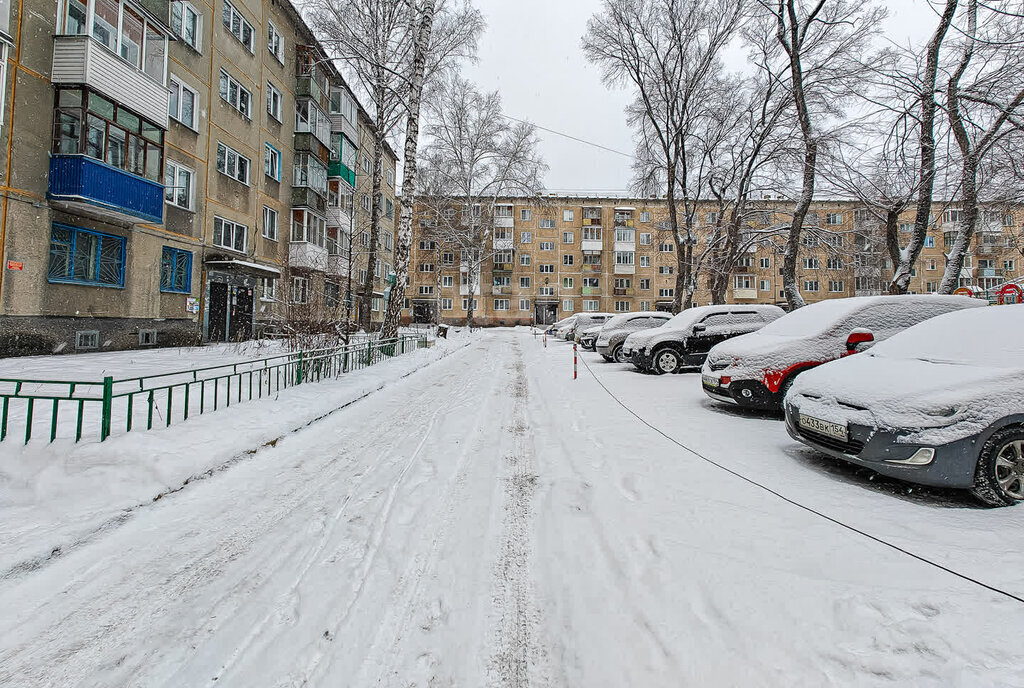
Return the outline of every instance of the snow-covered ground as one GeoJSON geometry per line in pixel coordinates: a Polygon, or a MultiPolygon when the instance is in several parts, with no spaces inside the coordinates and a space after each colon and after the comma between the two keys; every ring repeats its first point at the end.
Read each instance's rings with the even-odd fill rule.
{"type": "MultiPolygon", "coordinates": [[[[248,417],[241,406],[159,432],[112,438],[110,467],[89,445],[6,453],[0,483],[5,529],[0,551],[0,686],[762,686],[1024,686],[1024,648],[1016,639],[1024,625],[1024,606],[819,517],[703,461],[642,424],[607,394],[584,365],[572,381],[572,346],[517,330],[484,332],[356,374],[369,378],[393,370],[380,390],[292,434],[284,416],[301,413],[310,419],[351,398],[357,377],[290,390],[305,396],[248,417]],[[150,466],[159,454],[173,464],[219,465],[227,456],[230,465],[153,502],[152,488],[175,481],[145,479],[126,464],[132,457],[150,466]],[[32,493],[49,496],[55,474],[69,496],[83,484],[102,491],[64,517],[33,507],[32,493]],[[416,356],[426,367],[399,379],[416,356]],[[60,544],[59,555],[39,557],[60,544]],[[7,510],[18,499],[22,513],[7,510]]],[[[704,398],[697,374],[652,377],[581,354],[607,388],[644,419],[686,446],[813,509],[993,586],[1024,596],[1024,508],[985,510],[957,493],[917,490],[820,459],[789,439],[780,420],[719,407],[704,398]]]]}

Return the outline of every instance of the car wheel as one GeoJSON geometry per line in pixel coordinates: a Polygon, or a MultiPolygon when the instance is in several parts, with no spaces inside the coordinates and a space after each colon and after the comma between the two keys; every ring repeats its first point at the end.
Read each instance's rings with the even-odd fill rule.
{"type": "Polygon", "coordinates": [[[677,352],[670,348],[664,348],[653,353],[653,370],[658,374],[674,373],[679,371],[681,364],[681,359],[677,352]]]}
{"type": "Polygon", "coordinates": [[[626,363],[627,361],[626,357],[623,354],[623,346],[619,345],[613,350],[612,355],[613,360],[618,363],[626,363]]]}
{"type": "Polygon", "coordinates": [[[979,455],[972,492],[976,497],[989,506],[1008,506],[1024,500],[1024,427],[1013,427],[1001,430],[992,435],[984,445],[979,455]]]}
{"type": "Polygon", "coordinates": [[[612,362],[615,360],[610,356],[606,355],[602,355],[603,359],[607,362],[612,362]]]}

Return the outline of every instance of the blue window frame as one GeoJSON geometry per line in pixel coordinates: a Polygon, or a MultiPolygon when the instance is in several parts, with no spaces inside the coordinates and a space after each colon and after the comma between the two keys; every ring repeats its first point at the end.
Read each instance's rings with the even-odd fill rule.
{"type": "Polygon", "coordinates": [[[185,293],[191,293],[192,256],[191,252],[171,247],[164,246],[162,250],[160,281],[160,292],[185,293]]]}
{"type": "Polygon", "coordinates": [[[124,287],[126,246],[125,238],[67,225],[54,223],[52,227],[48,273],[48,282],[81,284],[85,285],[120,288],[124,287]]]}

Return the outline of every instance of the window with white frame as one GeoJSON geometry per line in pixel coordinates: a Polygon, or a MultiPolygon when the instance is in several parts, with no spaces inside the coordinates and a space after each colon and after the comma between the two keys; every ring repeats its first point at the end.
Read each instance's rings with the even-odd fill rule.
{"type": "Polygon", "coordinates": [[[532,218],[532,210],[528,208],[522,208],[520,211],[520,220],[525,222],[526,221],[530,221],[532,218]]]}
{"type": "Polygon", "coordinates": [[[193,210],[193,185],[194,171],[178,162],[171,160],[167,160],[165,174],[165,200],[170,204],[186,210],[193,210]]]}
{"type": "Polygon", "coordinates": [[[309,302],[310,280],[304,277],[292,277],[291,303],[296,304],[305,304],[309,302]]]}
{"type": "Polygon", "coordinates": [[[639,259],[639,266],[642,268],[647,268],[651,267],[651,256],[642,255],[639,259]]]}
{"type": "Polygon", "coordinates": [[[434,272],[434,265],[429,263],[420,263],[418,267],[418,272],[424,273],[434,272]]]}
{"type": "Polygon", "coordinates": [[[583,287],[586,288],[596,289],[600,287],[600,278],[596,277],[583,277],[583,287]]]}
{"type": "Polygon", "coordinates": [[[771,257],[764,257],[759,259],[759,264],[760,268],[765,269],[769,269],[771,266],[771,257]]]}
{"type": "Polygon", "coordinates": [[[659,288],[659,297],[674,297],[674,288],[659,288]]]}
{"type": "Polygon", "coordinates": [[[234,35],[251,53],[255,53],[254,44],[254,31],[253,27],[229,1],[223,0],[222,11],[222,20],[224,25],[232,35],[234,35]]]}
{"type": "Polygon", "coordinates": [[[530,311],[530,299],[519,299],[519,311],[530,311]]]}
{"type": "Polygon", "coordinates": [[[386,172],[386,179],[389,186],[394,187],[395,181],[395,174],[394,170],[388,169],[386,172]]]}
{"type": "Polygon", "coordinates": [[[651,302],[649,301],[641,301],[640,304],[640,311],[650,311],[651,309],[651,302]]]}
{"type": "Polygon", "coordinates": [[[811,292],[815,292],[819,291],[819,284],[818,280],[805,280],[803,283],[804,291],[811,292]]]}
{"type": "Polygon", "coordinates": [[[510,310],[510,299],[494,299],[494,311],[506,311],[510,310]]]}
{"type": "Polygon", "coordinates": [[[828,213],[826,216],[826,221],[827,225],[839,225],[843,224],[843,213],[828,213]]]}
{"type": "Polygon", "coordinates": [[[631,305],[629,301],[615,301],[614,308],[615,312],[630,312],[630,307],[631,305]]]}
{"type": "Polygon", "coordinates": [[[572,312],[574,309],[574,301],[571,299],[562,299],[562,310],[566,312],[572,312]]]}
{"type": "Polygon", "coordinates": [[[187,45],[198,52],[201,52],[202,22],[202,15],[191,3],[181,0],[171,2],[171,27],[173,32],[187,45]]]}
{"type": "Polygon", "coordinates": [[[674,252],[675,248],[674,244],[671,242],[664,242],[659,245],[659,252],[663,253],[667,253],[674,252]]]}
{"type": "Polygon", "coordinates": [[[268,81],[267,84],[267,111],[270,116],[278,122],[283,122],[283,94],[274,84],[268,81]]]}
{"type": "Polygon", "coordinates": [[[572,266],[574,263],[574,255],[570,254],[563,254],[563,265],[568,266],[572,266]]]}
{"type": "Polygon", "coordinates": [[[650,278],[640,278],[638,286],[640,290],[649,290],[651,287],[651,282],[650,278]]]}
{"type": "MultiPolygon", "coordinates": [[[[469,310],[470,302],[470,298],[462,298],[462,310],[469,310]]],[[[478,310],[478,301],[475,297],[472,301],[473,310],[478,310]]]]}
{"type": "Polygon", "coordinates": [[[193,130],[197,130],[199,96],[198,91],[189,86],[179,77],[172,74],[169,78],[168,86],[169,90],[168,111],[169,117],[183,124],[193,130]]]}
{"type": "Polygon", "coordinates": [[[844,268],[844,263],[842,258],[838,257],[835,257],[827,259],[827,269],[832,270],[840,270],[844,268]]]}
{"type": "Polygon", "coordinates": [[[507,219],[513,217],[513,207],[510,205],[495,205],[493,212],[495,218],[503,218],[507,219]]]}
{"type": "Polygon", "coordinates": [[[640,223],[647,223],[651,222],[651,211],[641,211],[639,214],[638,219],[640,223]]]}
{"type": "Polygon", "coordinates": [[[664,265],[658,267],[658,273],[662,275],[673,275],[675,272],[675,266],[669,265],[664,265]]]}
{"type": "Polygon", "coordinates": [[[284,64],[284,38],[273,23],[268,21],[267,27],[268,31],[268,51],[277,59],[279,63],[284,64]]]}
{"type": "Polygon", "coordinates": [[[214,220],[213,245],[235,251],[245,253],[247,244],[247,227],[248,226],[215,216],[214,220]]]}
{"type": "Polygon", "coordinates": [[[520,254],[520,266],[531,266],[531,254],[520,254]]]}
{"type": "Polygon", "coordinates": [[[844,284],[843,280],[831,280],[829,283],[829,291],[833,293],[840,293],[845,291],[844,284]]]}
{"type": "Polygon", "coordinates": [[[538,267],[538,273],[554,273],[554,264],[539,264],[538,267]]]}
{"type": "Polygon", "coordinates": [[[753,289],[754,285],[754,275],[744,274],[734,275],[734,281],[733,285],[734,289],[739,289],[746,290],[753,289]]]}
{"type": "Polygon", "coordinates": [[[217,169],[220,173],[230,177],[248,186],[251,161],[240,153],[222,143],[218,142],[217,155],[217,169]]]}
{"type": "Polygon", "coordinates": [[[563,210],[563,222],[570,222],[574,221],[574,210],[563,210]]]}
{"type": "Polygon", "coordinates": [[[551,286],[541,286],[539,289],[539,296],[555,296],[555,287],[551,286]]]}
{"type": "Polygon", "coordinates": [[[1004,270],[1013,272],[1015,269],[1015,260],[1004,260],[1004,270]]]}
{"type": "Polygon", "coordinates": [[[769,280],[760,280],[759,287],[759,291],[771,291],[771,284],[769,280]]]}
{"type": "Polygon", "coordinates": [[[265,143],[265,152],[264,167],[265,175],[277,181],[281,181],[281,152],[269,143],[265,143]]]}
{"type": "Polygon", "coordinates": [[[261,301],[277,301],[277,278],[260,278],[260,297],[261,301]]]}
{"type": "Polygon", "coordinates": [[[572,289],[574,286],[574,277],[564,277],[562,280],[562,287],[566,289],[572,289]]]}
{"type": "Polygon", "coordinates": [[[222,69],[220,73],[219,91],[221,98],[247,118],[251,120],[252,93],[226,71],[222,69]]]}
{"type": "Polygon", "coordinates": [[[820,264],[818,258],[814,257],[807,257],[803,259],[803,269],[819,269],[820,264]]]}
{"type": "Polygon", "coordinates": [[[615,265],[633,265],[635,260],[635,253],[631,252],[615,251],[615,265]]]}
{"type": "Polygon", "coordinates": [[[420,285],[418,291],[419,295],[433,295],[434,291],[434,285],[420,285]]]}
{"type": "Polygon", "coordinates": [[[563,232],[562,237],[562,243],[569,244],[574,244],[574,232],[570,231],[566,231],[568,232],[563,232]]]}
{"type": "Polygon", "coordinates": [[[555,243],[551,241],[540,241],[539,244],[539,249],[542,251],[553,251],[555,247],[555,243]]]}
{"type": "Polygon", "coordinates": [[[441,279],[441,287],[454,287],[454,277],[451,275],[443,275],[441,279]]]}
{"type": "Polygon", "coordinates": [[[453,298],[441,298],[441,310],[448,311],[453,310],[453,298]]]}
{"type": "Polygon", "coordinates": [[[531,279],[529,276],[520,276],[520,287],[525,289],[530,287],[531,279]]]}
{"type": "Polygon", "coordinates": [[[599,300],[583,300],[582,305],[583,311],[594,312],[599,310],[600,304],[599,300]]]}
{"type": "Polygon", "coordinates": [[[639,244],[642,245],[648,246],[652,244],[652,233],[639,233],[639,244]]]}
{"type": "Polygon", "coordinates": [[[524,244],[528,244],[532,242],[532,232],[526,231],[520,233],[520,243],[524,244]]]}
{"type": "Polygon", "coordinates": [[[538,223],[539,228],[544,229],[555,229],[556,224],[554,219],[540,219],[538,223]]]}
{"type": "Polygon", "coordinates": [[[278,241],[279,221],[279,216],[278,211],[268,206],[263,206],[263,221],[261,233],[263,237],[273,241],[278,241]]]}

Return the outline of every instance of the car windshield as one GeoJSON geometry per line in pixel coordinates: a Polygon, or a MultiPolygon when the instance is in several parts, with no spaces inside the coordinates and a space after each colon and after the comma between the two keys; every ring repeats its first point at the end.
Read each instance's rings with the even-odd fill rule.
{"type": "Polygon", "coordinates": [[[685,310],[674,316],[665,323],[664,327],[677,328],[685,328],[700,320],[707,315],[716,311],[715,307],[705,306],[703,307],[698,307],[685,310]]]}
{"type": "Polygon", "coordinates": [[[811,304],[789,313],[767,325],[759,331],[761,334],[788,337],[809,337],[821,334],[827,330],[839,320],[865,305],[866,300],[853,298],[851,299],[839,299],[811,304]]]}
{"type": "Polygon", "coordinates": [[[1024,368],[1024,305],[1015,305],[963,310],[932,318],[906,330],[877,345],[869,351],[872,356],[895,359],[919,360],[960,365],[974,365],[999,368],[1024,368]]]}

